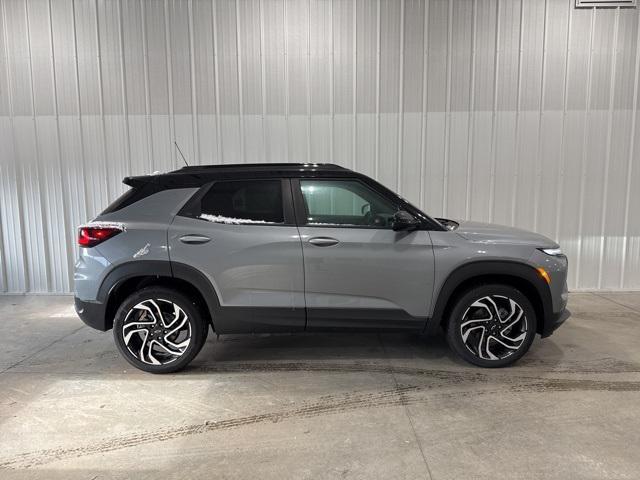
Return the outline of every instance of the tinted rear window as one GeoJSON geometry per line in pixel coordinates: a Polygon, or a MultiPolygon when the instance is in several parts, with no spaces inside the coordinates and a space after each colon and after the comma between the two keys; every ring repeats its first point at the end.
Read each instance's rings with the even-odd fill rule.
{"type": "Polygon", "coordinates": [[[224,219],[233,219],[272,223],[284,223],[283,203],[281,181],[277,179],[272,180],[228,181],[216,182],[204,196],[201,201],[199,216],[203,215],[218,218],[224,223],[224,219]]]}
{"type": "Polygon", "coordinates": [[[101,214],[101,215],[114,212],[120,210],[141,200],[161,190],[158,186],[151,184],[145,184],[144,186],[131,188],[125,192],[108,206],[101,214]]]}

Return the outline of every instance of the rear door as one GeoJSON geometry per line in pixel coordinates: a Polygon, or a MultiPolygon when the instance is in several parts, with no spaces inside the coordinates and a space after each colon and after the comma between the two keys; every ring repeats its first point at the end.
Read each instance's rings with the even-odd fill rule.
{"type": "Polygon", "coordinates": [[[410,328],[424,328],[432,294],[434,273],[434,259],[430,237],[426,230],[396,232],[392,228],[392,217],[399,207],[395,202],[359,179],[306,179],[292,180],[305,266],[305,289],[308,329],[334,327],[410,328]]]}
{"type": "Polygon", "coordinates": [[[171,261],[191,266],[203,273],[213,285],[221,308],[213,320],[218,333],[263,332],[283,330],[303,330],[305,325],[304,280],[301,245],[293,214],[289,179],[257,179],[253,180],[231,180],[217,181],[204,187],[173,221],[169,229],[168,240],[171,261]]]}

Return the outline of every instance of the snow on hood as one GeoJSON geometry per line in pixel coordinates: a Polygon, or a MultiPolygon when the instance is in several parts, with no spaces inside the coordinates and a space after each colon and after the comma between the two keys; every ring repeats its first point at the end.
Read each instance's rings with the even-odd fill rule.
{"type": "Polygon", "coordinates": [[[273,222],[269,222],[261,220],[256,220],[237,218],[223,216],[219,215],[201,214],[199,218],[215,223],[230,224],[273,224],[273,222]]]}
{"type": "Polygon", "coordinates": [[[481,243],[502,244],[511,244],[530,245],[538,247],[551,248],[557,248],[558,244],[547,237],[533,232],[513,227],[470,221],[459,221],[459,227],[455,229],[455,233],[470,241],[481,243]]]}

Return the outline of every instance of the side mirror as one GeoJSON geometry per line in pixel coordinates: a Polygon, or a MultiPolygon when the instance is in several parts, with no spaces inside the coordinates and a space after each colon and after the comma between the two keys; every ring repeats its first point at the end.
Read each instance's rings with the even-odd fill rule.
{"type": "Polygon", "coordinates": [[[394,214],[392,222],[392,227],[394,231],[411,231],[416,229],[420,226],[420,222],[412,215],[406,211],[400,210],[394,214]]]}

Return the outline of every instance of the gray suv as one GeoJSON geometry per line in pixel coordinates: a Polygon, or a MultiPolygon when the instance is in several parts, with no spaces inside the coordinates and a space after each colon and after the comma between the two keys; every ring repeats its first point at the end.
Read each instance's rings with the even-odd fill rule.
{"type": "Polygon", "coordinates": [[[555,242],[543,236],[509,227],[432,218],[369,177],[335,165],[286,163],[186,167],[169,173],[124,178],[130,189],[90,223],[79,228],[78,243],[82,247],[75,273],[75,307],[83,322],[102,331],[113,329],[116,345],[127,361],[145,371],[159,373],[176,371],[186,366],[201,350],[210,328],[217,334],[343,330],[359,331],[378,330],[411,331],[428,334],[443,330],[452,349],[468,362],[484,367],[503,367],[525,355],[537,333],[546,338],[567,318],[567,259],[555,242]]]}

